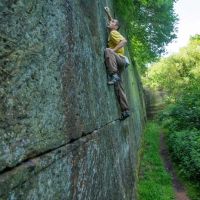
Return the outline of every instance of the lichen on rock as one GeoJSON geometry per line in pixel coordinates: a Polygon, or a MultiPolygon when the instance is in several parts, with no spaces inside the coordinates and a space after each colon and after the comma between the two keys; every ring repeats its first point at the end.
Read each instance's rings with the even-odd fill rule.
{"type": "MultiPolygon", "coordinates": [[[[1,14],[0,41],[1,45],[0,50],[0,96],[1,100],[0,109],[0,199],[92,199],[111,199],[115,200],[130,199],[135,199],[134,187],[135,181],[134,173],[137,160],[137,150],[139,146],[144,120],[144,109],[141,96],[140,85],[133,64],[124,73],[123,77],[125,89],[132,109],[131,117],[122,123],[118,120],[120,112],[113,88],[107,86],[106,68],[104,62],[104,50],[107,40],[107,34],[105,28],[105,19],[103,7],[106,5],[106,1],[94,0],[82,1],[84,0],[32,1],[23,0],[9,1],[2,0],[0,6],[1,14]]],[[[111,8],[113,1],[108,1],[111,8]]]]}

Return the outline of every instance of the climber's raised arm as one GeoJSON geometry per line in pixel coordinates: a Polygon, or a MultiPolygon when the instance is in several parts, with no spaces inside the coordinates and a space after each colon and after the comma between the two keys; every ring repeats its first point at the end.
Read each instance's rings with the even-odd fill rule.
{"type": "Polygon", "coordinates": [[[112,16],[111,15],[109,7],[104,7],[106,13],[109,20],[109,21],[113,20],[112,16]]]}

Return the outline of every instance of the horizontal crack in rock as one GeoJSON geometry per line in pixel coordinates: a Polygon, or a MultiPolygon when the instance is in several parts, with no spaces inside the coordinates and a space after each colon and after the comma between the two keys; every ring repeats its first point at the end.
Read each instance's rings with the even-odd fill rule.
{"type": "Polygon", "coordinates": [[[71,139],[70,141],[59,146],[48,150],[31,157],[29,157],[25,159],[19,163],[12,167],[6,167],[4,170],[0,172],[0,176],[11,171],[20,166],[24,164],[29,162],[31,160],[35,159],[44,155],[52,152],[67,145],[72,144],[77,141],[94,133],[95,133],[100,130],[112,123],[113,123],[119,120],[119,118],[116,119],[111,121],[110,121],[103,125],[91,131],[86,133],[84,132],[82,132],[82,135],[80,137],[71,139]]]}

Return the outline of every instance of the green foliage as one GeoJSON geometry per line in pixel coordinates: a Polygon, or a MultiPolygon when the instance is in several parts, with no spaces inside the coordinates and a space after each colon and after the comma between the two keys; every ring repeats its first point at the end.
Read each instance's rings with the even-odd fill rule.
{"type": "Polygon", "coordinates": [[[191,180],[184,176],[182,176],[182,180],[184,183],[184,185],[187,191],[188,195],[189,196],[191,200],[199,200],[200,194],[200,183],[198,182],[191,181],[191,180]]]}
{"type": "Polygon", "coordinates": [[[135,59],[140,68],[141,73],[145,68],[145,64],[150,62],[154,60],[159,56],[165,51],[164,47],[176,37],[175,33],[176,31],[175,25],[177,21],[177,18],[174,12],[173,8],[175,0],[148,0],[150,1],[142,0],[115,0],[116,6],[118,13],[122,18],[121,19],[128,34],[129,46],[129,50],[131,57],[135,59]]]}
{"type": "Polygon", "coordinates": [[[139,200],[170,200],[174,199],[174,194],[173,192],[171,176],[167,173],[165,169],[161,158],[160,157],[159,151],[160,137],[159,131],[160,129],[158,125],[154,123],[148,123],[145,131],[143,143],[143,148],[144,150],[142,158],[140,170],[139,181],[138,186],[139,200]]]}
{"type": "Polygon", "coordinates": [[[188,85],[196,86],[197,84],[199,87],[200,75],[200,35],[196,35],[191,38],[189,43],[186,47],[181,49],[179,53],[173,55],[167,58],[164,58],[150,67],[146,74],[146,75],[143,79],[145,85],[151,88],[157,89],[161,89],[168,93],[169,97],[177,99],[181,95],[188,89],[188,85]]]}
{"type": "Polygon", "coordinates": [[[148,87],[165,91],[168,97],[168,103],[169,103],[159,116],[160,119],[165,127],[169,129],[170,133],[169,136],[169,145],[176,162],[179,164],[181,172],[186,176],[194,179],[197,183],[200,178],[200,35],[194,35],[190,40],[187,46],[181,49],[180,52],[167,58],[162,59],[151,67],[148,71],[145,78],[143,80],[148,87]]]}
{"type": "Polygon", "coordinates": [[[200,130],[200,87],[197,86],[199,85],[192,86],[194,85],[190,85],[189,87],[184,90],[183,94],[178,97],[180,98],[177,98],[176,102],[172,104],[170,104],[160,113],[159,117],[161,121],[163,121],[165,127],[169,128],[171,132],[172,131],[177,131],[187,129],[196,129],[200,130]]]}
{"type": "Polygon", "coordinates": [[[152,66],[147,73],[146,77],[143,79],[146,85],[152,88],[164,90],[167,93],[170,100],[170,103],[160,116],[160,118],[171,131],[175,131],[180,130],[196,128],[196,129],[200,129],[200,35],[196,35],[191,38],[189,43],[187,47],[181,49],[181,51],[177,54],[163,59],[159,62],[152,66]]]}
{"type": "Polygon", "coordinates": [[[185,130],[181,131],[172,133],[174,134],[169,134],[169,146],[173,156],[176,161],[180,166],[181,164],[181,172],[185,174],[184,175],[194,179],[196,180],[200,180],[200,131],[196,131],[185,130]]]}
{"type": "Polygon", "coordinates": [[[180,168],[184,175],[197,181],[200,179],[200,89],[196,83],[195,86],[191,85],[183,91],[184,92],[174,104],[168,105],[166,109],[160,114],[160,119],[165,127],[166,127],[170,130],[169,139],[169,145],[171,149],[173,155],[176,161],[180,166],[180,168]]]}

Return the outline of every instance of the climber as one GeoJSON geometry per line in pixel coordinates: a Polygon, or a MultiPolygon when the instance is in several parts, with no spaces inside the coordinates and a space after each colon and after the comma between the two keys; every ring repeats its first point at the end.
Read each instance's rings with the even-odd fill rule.
{"type": "Polygon", "coordinates": [[[124,55],[124,47],[127,42],[127,41],[118,31],[120,27],[119,22],[117,19],[113,19],[110,13],[110,9],[108,7],[104,7],[105,11],[107,15],[109,21],[107,25],[107,27],[109,31],[108,44],[108,48],[105,49],[105,62],[107,69],[109,75],[110,75],[111,79],[112,80],[108,81],[108,85],[114,85],[116,95],[118,99],[121,110],[121,115],[120,120],[123,120],[130,116],[130,114],[126,95],[122,86],[122,83],[120,75],[124,67],[126,67],[129,63],[127,59],[124,55]]]}

